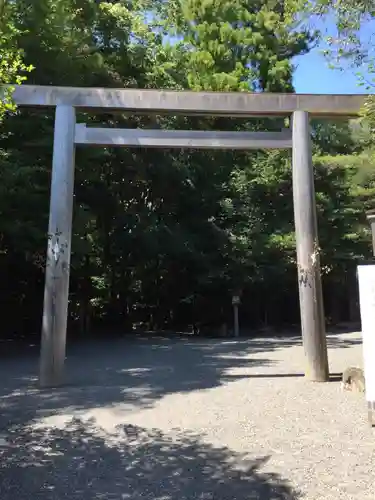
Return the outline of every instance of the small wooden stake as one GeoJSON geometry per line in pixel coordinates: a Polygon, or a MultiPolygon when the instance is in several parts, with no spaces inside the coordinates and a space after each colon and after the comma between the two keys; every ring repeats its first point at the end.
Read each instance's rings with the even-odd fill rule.
{"type": "Polygon", "coordinates": [[[234,335],[236,338],[239,337],[239,315],[238,306],[236,303],[233,307],[234,315],[234,335]]]}
{"type": "Polygon", "coordinates": [[[372,428],[373,427],[375,426],[375,402],[368,402],[368,418],[369,424],[372,428]]]}

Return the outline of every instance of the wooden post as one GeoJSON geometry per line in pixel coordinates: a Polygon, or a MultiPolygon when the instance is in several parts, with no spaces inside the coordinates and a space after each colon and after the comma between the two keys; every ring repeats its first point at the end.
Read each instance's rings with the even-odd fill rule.
{"type": "Polygon", "coordinates": [[[375,256],[375,210],[373,209],[366,212],[366,216],[371,228],[372,236],[372,246],[373,256],[375,256]]]}
{"type": "Polygon", "coordinates": [[[75,148],[74,141],[76,120],[74,107],[67,105],[57,105],[56,110],[54,136],[53,157],[47,254],[42,332],[40,370],[40,386],[49,387],[61,385],[63,381],[66,346],[66,338],[68,303],[72,219],[74,180],[74,158],[75,148]]]}
{"type": "Polygon", "coordinates": [[[306,111],[295,111],[293,115],[293,192],[298,274],[300,307],[302,334],[306,361],[305,375],[309,380],[320,382],[328,381],[329,375],[324,313],[321,280],[315,197],[311,145],[309,117],[306,111]]]}
{"type": "Polygon", "coordinates": [[[234,335],[237,339],[239,336],[239,317],[238,304],[234,304],[233,308],[234,310],[234,335]]]}
{"type": "Polygon", "coordinates": [[[239,336],[239,312],[238,310],[240,302],[240,291],[236,291],[233,295],[232,298],[232,302],[234,318],[234,337],[238,338],[239,336]]]}

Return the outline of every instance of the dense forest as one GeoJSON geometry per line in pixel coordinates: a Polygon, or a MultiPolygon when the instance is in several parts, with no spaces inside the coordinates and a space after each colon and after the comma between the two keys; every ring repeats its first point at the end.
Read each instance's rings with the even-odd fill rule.
{"type": "MultiPolygon", "coordinates": [[[[240,323],[245,333],[264,328],[281,329],[299,325],[299,313],[292,198],[291,155],[289,151],[220,152],[78,148],[77,152],[69,314],[70,332],[117,331],[127,332],[133,328],[214,331],[223,323],[232,324],[231,294],[241,289],[240,323]]],[[[306,55],[316,45],[319,32],[296,21],[297,2],[269,0],[240,1],[214,0],[132,0],[124,1],[66,0],[0,0],[0,78],[3,83],[21,82],[25,76],[28,84],[78,86],[269,92],[293,92],[293,57],[306,55]]],[[[0,114],[0,298],[2,335],[26,335],[40,331],[42,313],[54,118],[52,111],[16,110],[4,94],[0,114]]],[[[375,176],[371,122],[359,121],[312,121],[316,194],[326,317],[329,324],[358,320],[356,264],[371,256],[371,238],[364,211],[374,207],[375,176]]],[[[217,130],[277,130],[283,123],[278,119],[249,119],[79,114],[78,121],[120,127],[130,127],[217,130]]]]}

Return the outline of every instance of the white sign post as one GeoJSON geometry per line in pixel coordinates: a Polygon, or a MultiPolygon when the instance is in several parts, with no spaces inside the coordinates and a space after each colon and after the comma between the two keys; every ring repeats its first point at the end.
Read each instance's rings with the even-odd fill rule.
{"type": "Polygon", "coordinates": [[[372,426],[375,425],[375,262],[374,264],[360,265],[358,267],[359,296],[360,302],[360,310],[362,329],[363,350],[366,399],[368,403],[369,417],[369,421],[372,426]]]}

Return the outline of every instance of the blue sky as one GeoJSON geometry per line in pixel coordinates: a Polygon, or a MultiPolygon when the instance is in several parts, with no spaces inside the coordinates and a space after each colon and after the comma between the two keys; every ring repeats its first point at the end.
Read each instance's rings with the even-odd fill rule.
{"type": "MultiPolygon", "coordinates": [[[[317,47],[307,54],[303,56],[295,58],[294,62],[296,66],[296,70],[294,76],[294,84],[296,92],[305,93],[351,94],[368,93],[365,87],[358,86],[358,78],[355,74],[357,70],[349,68],[343,71],[335,70],[328,67],[328,64],[322,52],[322,48],[317,47]]],[[[375,24],[374,20],[365,20],[362,25],[359,36],[363,44],[372,52],[374,45],[373,40],[375,29],[375,24]]],[[[337,36],[336,22],[333,16],[315,21],[310,19],[309,24],[325,33],[326,35],[337,36]]],[[[368,80],[372,80],[371,76],[368,80]]]]}
{"type": "MultiPolygon", "coordinates": [[[[328,66],[328,63],[322,52],[323,46],[328,47],[321,41],[322,45],[313,49],[307,54],[294,58],[293,62],[296,68],[294,74],[293,80],[295,91],[299,93],[326,94],[368,94],[369,92],[366,88],[358,85],[359,80],[355,73],[360,69],[347,68],[343,71],[332,69],[328,66]]],[[[363,24],[359,35],[362,42],[366,44],[372,54],[372,58],[375,59],[375,45],[374,41],[375,33],[375,20],[367,20],[363,24]]],[[[310,18],[307,22],[311,29],[318,29],[326,35],[337,36],[336,22],[333,16],[318,20],[310,18]]],[[[373,80],[374,75],[370,75],[367,80],[373,80]]]]}
{"type": "Polygon", "coordinates": [[[364,87],[358,87],[358,79],[355,75],[355,71],[350,69],[343,71],[335,70],[329,68],[327,62],[319,49],[315,49],[307,55],[295,58],[295,63],[297,67],[294,76],[294,84],[296,92],[303,93],[317,93],[340,94],[368,93],[364,87]]]}

